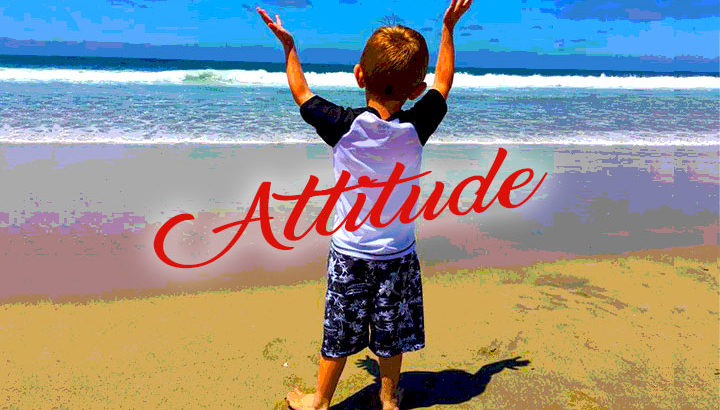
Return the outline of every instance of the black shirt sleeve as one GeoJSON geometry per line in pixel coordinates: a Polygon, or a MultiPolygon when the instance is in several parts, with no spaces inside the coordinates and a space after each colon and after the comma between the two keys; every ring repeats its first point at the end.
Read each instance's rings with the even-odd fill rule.
{"type": "Polygon", "coordinates": [[[315,128],[318,134],[325,142],[331,146],[335,146],[342,136],[348,132],[355,118],[355,114],[354,110],[336,105],[316,95],[315,95],[301,105],[300,110],[301,115],[304,120],[315,128]]]}
{"type": "Polygon", "coordinates": [[[409,116],[409,120],[415,127],[422,145],[425,145],[430,136],[433,134],[443,119],[447,112],[447,104],[445,99],[439,91],[431,88],[408,112],[409,116]]]}

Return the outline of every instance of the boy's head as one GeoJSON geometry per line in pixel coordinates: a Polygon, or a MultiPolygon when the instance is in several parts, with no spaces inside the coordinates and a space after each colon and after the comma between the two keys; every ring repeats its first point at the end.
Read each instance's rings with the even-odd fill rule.
{"type": "Polygon", "coordinates": [[[383,26],[376,30],[366,43],[360,62],[355,68],[355,74],[359,85],[380,99],[397,101],[417,98],[424,90],[426,86],[424,79],[427,73],[429,58],[428,48],[424,38],[419,32],[404,26],[383,26]]]}

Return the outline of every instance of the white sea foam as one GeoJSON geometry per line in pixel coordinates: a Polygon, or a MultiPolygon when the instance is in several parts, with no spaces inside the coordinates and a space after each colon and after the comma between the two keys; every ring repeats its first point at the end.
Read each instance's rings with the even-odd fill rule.
{"type": "MultiPolygon", "coordinates": [[[[13,82],[59,82],[82,83],[151,84],[249,86],[266,86],[275,87],[287,85],[286,74],[281,72],[270,72],[263,70],[177,70],[155,71],[111,70],[44,68],[0,68],[0,81],[13,82]]],[[[463,73],[461,69],[455,76],[454,86],[461,88],[552,88],[556,87],[610,89],[720,89],[720,77],[706,76],[692,76],[686,77],[664,76],[643,77],[639,76],[585,76],[575,75],[561,76],[488,74],[478,75],[463,73]]],[[[320,73],[308,72],[306,77],[311,86],[342,87],[355,87],[355,80],[353,74],[345,72],[320,73]]],[[[429,74],[425,81],[431,84],[435,75],[429,74]]]]}

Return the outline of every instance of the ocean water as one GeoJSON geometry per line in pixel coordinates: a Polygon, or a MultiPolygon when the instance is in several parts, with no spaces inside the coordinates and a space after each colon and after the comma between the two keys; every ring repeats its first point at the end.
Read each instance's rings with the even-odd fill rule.
{"type": "MultiPolygon", "coordinates": [[[[282,64],[277,64],[50,57],[19,57],[1,56],[0,61],[0,140],[6,143],[52,142],[63,143],[101,142],[106,143],[293,143],[320,142],[312,128],[303,122],[289,92],[282,64]]],[[[450,112],[432,139],[432,143],[624,145],[663,145],[704,146],[720,144],[720,78],[717,73],[610,72],[565,70],[490,70],[459,68],[449,102],[450,112]]],[[[307,65],[307,78],[314,92],[340,105],[365,106],[363,91],[355,87],[350,66],[307,65]]],[[[426,81],[431,84],[433,75],[429,74],[426,81]]]]}

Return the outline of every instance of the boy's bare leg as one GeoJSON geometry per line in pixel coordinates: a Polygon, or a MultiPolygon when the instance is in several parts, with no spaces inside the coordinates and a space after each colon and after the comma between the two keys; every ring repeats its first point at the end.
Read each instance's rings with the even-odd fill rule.
{"type": "Polygon", "coordinates": [[[402,353],[388,358],[378,357],[381,376],[381,380],[380,399],[384,410],[395,410],[399,409],[399,398],[397,394],[397,388],[399,380],[402,362],[402,353]]]}
{"type": "Polygon", "coordinates": [[[347,359],[346,357],[338,358],[325,357],[321,355],[318,373],[317,391],[314,393],[302,393],[297,388],[287,394],[286,398],[291,408],[296,410],[317,409],[328,409],[347,359]]]}

